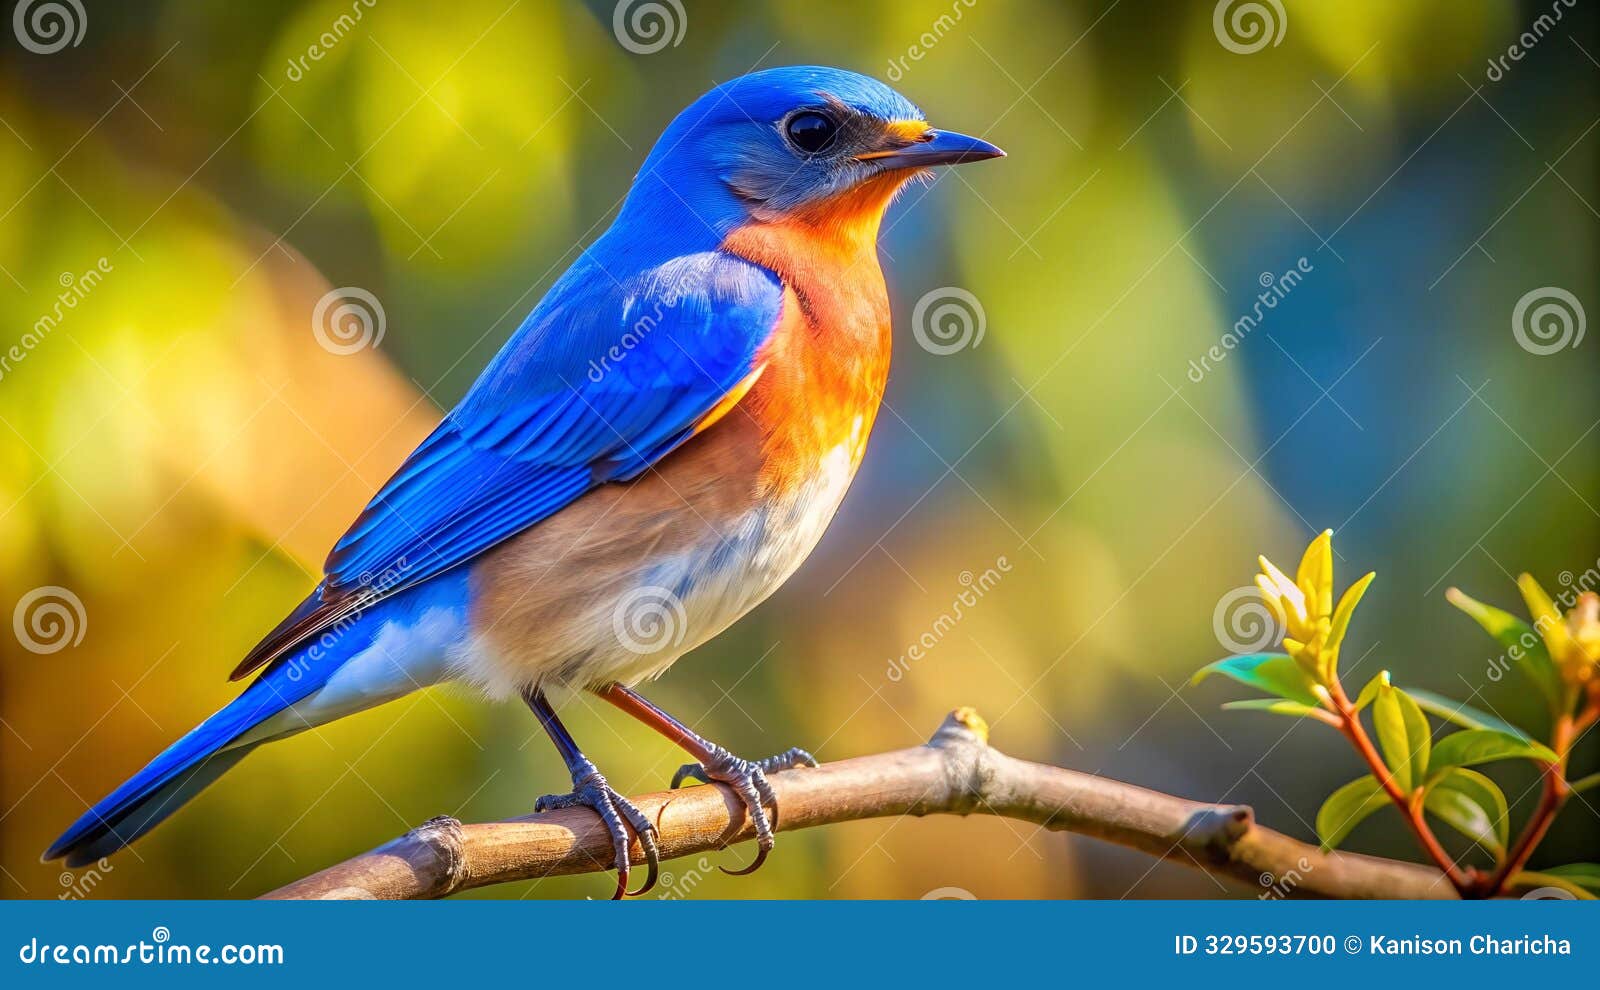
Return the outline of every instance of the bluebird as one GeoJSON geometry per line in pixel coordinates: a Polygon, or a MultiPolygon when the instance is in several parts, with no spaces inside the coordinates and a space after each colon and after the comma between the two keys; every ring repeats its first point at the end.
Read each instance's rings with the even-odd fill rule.
{"type": "Polygon", "coordinates": [[[538,799],[535,810],[581,806],[594,809],[613,839],[617,898],[627,893],[634,838],[649,869],[639,894],[655,883],[659,856],[654,826],[581,752],[548,698],[551,689],[592,692],[666,736],[693,758],[671,780],[725,783],[743,803],[759,846],[748,873],[768,857],[779,810],[767,774],[816,762],[800,748],[763,760],[739,759],[634,691],[774,593],[816,546],[859,466],[887,379],[892,322],[875,243],[884,211],[907,182],[934,167],[1001,157],[1004,152],[983,140],[931,127],[915,105],[875,79],[827,67],[786,67],[756,72],[717,86],[673,119],[644,162],[614,223],[554,284],[458,403],[382,487],[330,552],[320,584],[233,670],[233,679],[257,676],[237,698],[184,736],[75,822],[43,855],[75,867],[113,853],[153,828],[257,747],[442,682],[458,680],[527,704],[571,771],[572,792],[538,799]]]}

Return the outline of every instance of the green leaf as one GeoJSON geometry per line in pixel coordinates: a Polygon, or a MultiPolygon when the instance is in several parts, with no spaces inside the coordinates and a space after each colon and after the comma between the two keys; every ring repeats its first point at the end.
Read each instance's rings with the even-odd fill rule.
{"type": "Polygon", "coordinates": [[[1558,759],[1555,753],[1540,743],[1498,731],[1469,729],[1453,733],[1441,739],[1435,748],[1428,769],[1430,774],[1438,775],[1448,768],[1473,765],[1501,760],[1523,758],[1551,763],[1558,759]]]}
{"type": "Polygon", "coordinates": [[[1600,773],[1595,773],[1587,776],[1571,784],[1571,793],[1575,795],[1593,788],[1600,784],[1600,773]]]}
{"type": "Polygon", "coordinates": [[[1507,655],[1539,689],[1553,710],[1560,705],[1559,675],[1543,640],[1528,623],[1498,608],[1482,603],[1452,587],[1446,593],[1447,600],[1475,620],[1506,649],[1507,655]]]}
{"type": "Polygon", "coordinates": [[[1373,707],[1373,717],[1386,764],[1401,790],[1409,792],[1422,783],[1430,761],[1431,729],[1420,707],[1403,691],[1385,683],[1380,685],[1373,707]]]}
{"type": "Polygon", "coordinates": [[[1192,677],[1191,684],[1197,684],[1211,674],[1220,674],[1273,695],[1315,707],[1319,703],[1312,689],[1312,682],[1292,658],[1283,654],[1259,653],[1230,657],[1207,665],[1192,677]]]}
{"type": "Polygon", "coordinates": [[[1351,782],[1338,789],[1324,803],[1317,813],[1316,829],[1323,851],[1335,849],[1356,825],[1390,802],[1387,794],[1374,776],[1366,775],[1351,782]]]}
{"type": "MultiPolygon", "coordinates": [[[[1518,890],[1537,890],[1541,888],[1554,888],[1571,896],[1567,899],[1588,900],[1595,900],[1597,896],[1584,887],[1574,883],[1570,879],[1548,872],[1521,871],[1511,877],[1511,885],[1518,890]]],[[[1540,899],[1555,899],[1547,896],[1540,899]]],[[[1524,893],[1524,898],[1530,895],[1524,893]]]]}
{"type": "Polygon", "coordinates": [[[1354,704],[1354,711],[1359,712],[1372,702],[1376,697],[1380,688],[1388,681],[1389,671],[1382,671],[1367,682],[1354,704]]]}
{"type": "Polygon", "coordinates": [[[1475,771],[1457,767],[1448,771],[1429,788],[1424,800],[1424,807],[1457,831],[1500,856],[1503,852],[1509,837],[1509,816],[1506,798],[1500,789],[1492,780],[1475,771]]]}
{"type": "Polygon", "coordinates": [[[1501,732],[1530,742],[1533,736],[1518,727],[1472,707],[1435,693],[1424,690],[1407,688],[1407,692],[1424,711],[1467,729],[1486,729],[1501,732]]]}
{"type": "Polygon", "coordinates": [[[1584,863],[1574,863],[1547,869],[1541,872],[1548,875],[1559,877],[1590,892],[1600,893],[1600,864],[1584,863]]]}
{"type": "Polygon", "coordinates": [[[1326,713],[1324,709],[1281,698],[1262,698],[1236,701],[1226,703],[1221,706],[1224,710],[1262,711],[1286,716],[1319,718],[1326,713]]]}
{"type": "Polygon", "coordinates": [[[1332,616],[1329,634],[1326,641],[1326,648],[1331,652],[1336,653],[1344,638],[1355,609],[1375,577],[1375,572],[1369,572],[1346,590],[1339,602],[1332,616]]]}
{"type": "Polygon", "coordinates": [[[1524,573],[1518,576],[1517,583],[1534,623],[1534,630],[1541,636],[1549,653],[1558,659],[1565,656],[1571,643],[1571,638],[1561,613],[1548,594],[1531,574],[1524,573]]]}

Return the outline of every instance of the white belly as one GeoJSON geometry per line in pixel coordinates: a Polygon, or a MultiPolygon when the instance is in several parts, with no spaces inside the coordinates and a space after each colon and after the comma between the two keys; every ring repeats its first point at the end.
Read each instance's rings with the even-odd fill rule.
{"type": "Polygon", "coordinates": [[[585,683],[613,681],[630,684],[661,675],[679,657],[719,634],[777,590],[812,552],[838,509],[855,471],[848,445],[842,445],[826,456],[807,484],[752,511],[726,532],[721,542],[703,544],[643,567],[638,585],[613,604],[610,626],[619,647],[583,666],[578,679],[585,683]]]}
{"type": "MultiPolygon", "coordinates": [[[[631,684],[659,675],[678,658],[724,630],[778,588],[812,552],[842,500],[855,470],[856,436],[824,456],[805,482],[713,525],[698,515],[669,526],[678,533],[698,533],[663,550],[664,541],[631,532],[611,541],[629,550],[625,565],[597,567],[590,544],[569,548],[564,542],[555,566],[510,564],[499,579],[502,596],[509,589],[515,606],[485,615],[451,657],[455,675],[481,686],[493,697],[507,697],[533,683],[580,689],[612,682],[631,684]]],[[[584,531],[595,534],[606,526],[603,519],[584,531]]]]}

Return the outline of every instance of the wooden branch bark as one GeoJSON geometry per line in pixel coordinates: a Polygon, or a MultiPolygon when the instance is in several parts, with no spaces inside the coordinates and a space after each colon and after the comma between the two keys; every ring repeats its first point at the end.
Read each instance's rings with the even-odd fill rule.
{"type": "MultiPolygon", "coordinates": [[[[1454,890],[1435,868],[1353,854],[1327,852],[1256,824],[1249,807],[1201,804],[1098,776],[1012,758],[988,746],[986,725],[973,709],[957,709],[926,745],[775,774],[770,779],[781,809],[780,830],[789,831],[846,821],[905,815],[992,814],[1095,837],[1234,880],[1270,896],[1352,898],[1453,898],[1454,890]]],[[[383,846],[264,895],[268,899],[429,899],[493,884],[609,869],[612,846],[595,816],[587,809],[564,809],[496,823],[464,824],[450,818],[436,818],[383,846]]],[[[697,786],[630,798],[658,826],[662,860],[703,853],[754,837],[740,805],[723,787],[697,786]]],[[[634,863],[642,862],[641,850],[633,844],[634,863]]]]}

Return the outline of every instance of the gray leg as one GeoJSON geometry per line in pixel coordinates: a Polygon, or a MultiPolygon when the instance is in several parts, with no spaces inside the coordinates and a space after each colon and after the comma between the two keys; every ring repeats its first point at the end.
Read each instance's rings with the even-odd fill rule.
{"type": "Polygon", "coordinates": [[[581,806],[594,810],[610,834],[614,851],[614,865],[618,872],[618,883],[612,899],[619,899],[626,895],[631,863],[629,829],[637,836],[646,858],[648,871],[644,885],[631,896],[641,896],[655,886],[659,869],[659,855],[654,826],[634,805],[612,788],[591,761],[582,754],[570,734],[560,722],[542,689],[536,687],[523,692],[523,697],[561,754],[573,781],[573,790],[568,794],[540,796],[535,805],[535,812],[581,806]]]}

